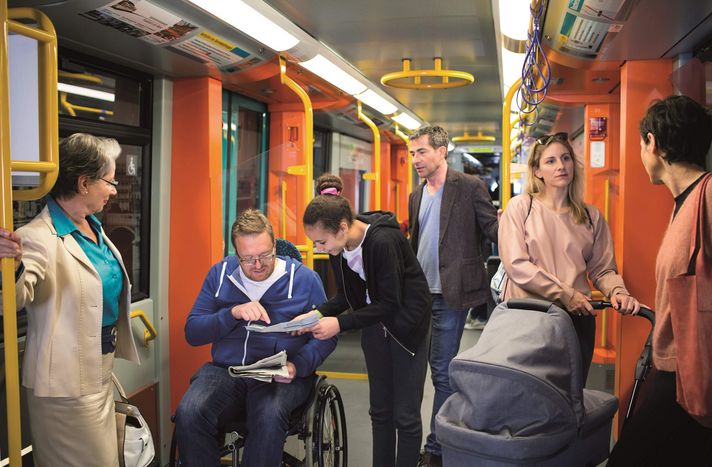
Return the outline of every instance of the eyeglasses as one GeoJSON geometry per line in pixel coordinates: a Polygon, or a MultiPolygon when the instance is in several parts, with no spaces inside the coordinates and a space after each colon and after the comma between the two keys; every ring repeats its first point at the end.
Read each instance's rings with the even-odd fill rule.
{"type": "Polygon", "coordinates": [[[557,141],[564,142],[568,140],[568,133],[564,132],[560,132],[552,135],[546,135],[539,137],[541,138],[536,139],[536,143],[540,145],[544,145],[545,146],[549,144],[553,141],[557,141]]]}
{"type": "Polygon", "coordinates": [[[246,257],[242,258],[238,257],[239,262],[245,265],[254,266],[258,261],[264,265],[272,263],[276,255],[273,251],[272,253],[268,253],[255,257],[246,257]]]}
{"type": "Polygon", "coordinates": [[[99,177],[99,179],[107,183],[115,188],[117,188],[119,184],[120,183],[116,180],[107,180],[101,177],[99,177]]]}

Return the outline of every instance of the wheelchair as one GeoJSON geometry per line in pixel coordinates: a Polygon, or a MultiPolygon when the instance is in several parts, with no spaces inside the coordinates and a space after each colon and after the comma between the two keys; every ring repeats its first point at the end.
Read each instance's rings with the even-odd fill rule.
{"type": "MultiPolygon", "coordinates": [[[[298,457],[284,450],[282,459],[282,466],[289,467],[347,467],[348,456],[345,414],[342,398],[336,386],[327,382],[326,376],[319,375],[307,400],[290,415],[288,437],[296,435],[303,443],[303,456],[298,457]]],[[[231,420],[225,422],[221,428],[225,434],[225,443],[221,449],[221,465],[240,466],[240,452],[244,445],[245,438],[248,434],[244,420],[231,420]]],[[[169,467],[177,467],[182,465],[178,457],[176,430],[174,426],[171,444],[169,467]]],[[[175,421],[174,415],[171,421],[175,421]]]]}

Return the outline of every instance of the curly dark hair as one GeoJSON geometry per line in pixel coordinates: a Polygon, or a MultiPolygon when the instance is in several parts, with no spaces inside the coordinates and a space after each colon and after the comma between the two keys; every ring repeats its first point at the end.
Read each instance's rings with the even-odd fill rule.
{"type": "Polygon", "coordinates": [[[655,137],[657,147],[662,158],[669,163],[688,163],[696,165],[704,169],[706,165],[706,156],[712,141],[712,117],[707,109],[688,97],[682,96],[670,96],[662,100],[657,100],[649,107],[640,123],[640,134],[645,144],[649,143],[648,132],[655,137]]]}
{"type": "Polygon", "coordinates": [[[322,190],[330,188],[335,188],[339,195],[343,189],[343,183],[340,177],[336,175],[329,173],[324,173],[320,175],[316,181],[316,193],[321,194],[322,190]]]}
{"type": "MultiPolygon", "coordinates": [[[[339,194],[318,194],[307,206],[303,216],[303,224],[306,226],[320,226],[324,229],[332,233],[338,232],[341,222],[345,220],[350,227],[353,223],[354,215],[348,200],[339,194]]],[[[322,174],[318,179],[316,183],[316,192],[320,193],[323,189],[334,188],[340,193],[343,188],[343,183],[339,176],[331,174],[322,174]]]]}

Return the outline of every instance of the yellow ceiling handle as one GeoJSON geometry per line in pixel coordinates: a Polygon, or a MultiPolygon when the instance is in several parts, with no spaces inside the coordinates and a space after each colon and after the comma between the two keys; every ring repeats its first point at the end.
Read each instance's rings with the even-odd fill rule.
{"type": "Polygon", "coordinates": [[[411,69],[411,59],[406,58],[402,60],[403,64],[403,70],[398,72],[389,73],[382,76],[380,80],[381,84],[397,88],[422,90],[423,89],[443,89],[459,87],[468,85],[474,83],[474,75],[463,71],[442,69],[442,58],[437,56],[434,60],[434,69],[411,69]],[[441,78],[441,82],[422,82],[421,77],[437,77],[441,78]],[[397,81],[409,78],[413,78],[413,81],[397,81]],[[451,77],[455,81],[450,81],[451,77]]]}
{"type": "Polygon", "coordinates": [[[466,130],[463,135],[454,137],[450,140],[454,143],[467,142],[492,142],[496,141],[496,137],[489,135],[483,135],[482,131],[478,131],[476,135],[470,135],[466,130]]]}

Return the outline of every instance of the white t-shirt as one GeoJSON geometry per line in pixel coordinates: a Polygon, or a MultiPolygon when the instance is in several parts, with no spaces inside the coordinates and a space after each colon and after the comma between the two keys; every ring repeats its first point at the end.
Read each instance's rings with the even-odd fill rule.
{"type": "MultiPolygon", "coordinates": [[[[361,241],[357,247],[351,250],[344,248],[342,253],[347,262],[348,267],[353,271],[357,273],[362,280],[366,281],[362,253],[362,244],[365,239],[366,233],[370,227],[368,223],[366,228],[364,231],[364,235],[361,241]]],[[[368,290],[366,290],[366,301],[369,305],[371,302],[368,294],[368,290]]]]}
{"type": "Polygon", "coordinates": [[[246,277],[241,267],[239,269],[240,278],[246,290],[247,294],[251,301],[259,301],[267,290],[284,274],[286,273],[286,263],[283,259],[276,258],[275,266],[271,275],[263,281],[254,281],[246,277]]]}

